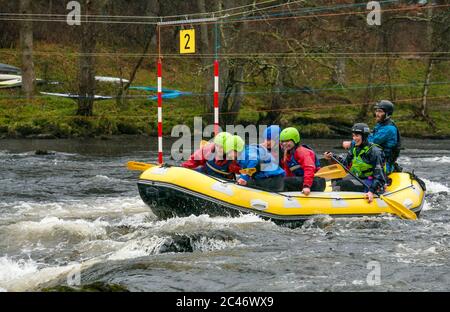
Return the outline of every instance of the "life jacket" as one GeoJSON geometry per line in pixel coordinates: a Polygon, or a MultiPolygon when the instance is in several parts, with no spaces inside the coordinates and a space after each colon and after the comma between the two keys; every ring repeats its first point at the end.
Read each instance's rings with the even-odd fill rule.
{"type": "MultiPolygon", "coordinates": [[[[233,174],[229,172],[229,167],[232,162],[229,160],[217,160],[214,158],[206,161],[205,165],[204,170],[206,174],[218,177],[225,178],[229,178],[227,179],[233,178],[233,174]]],[[[211,153],[212,153],[216,152],[212,148],[211,153]]],[[[206,155],[206,158],[208,158],[209,155],[206,155]]]]}
{"type": "Polygon", "coordinates": [[[363,156],[369,153],[371,149],[375,146],[378,146],[375,144],[369,143],[369,144],[365,146],[357,153],[357,148],[355,145],[352,149],[353,158],[352,161],[352,165],[350,169],[350,171],[358,177],[361,178],[367,178],[373,176],[373,171],[374,167],[370,164],[364,161],[363,156]]]}
{"type": "Polygon", "coordinates": [[[396,145],[391,147],[388,147],[384,145],[385,144],[379,146],[383,149],[384,160],[388,163],[392,163],[391,164],[395,163],[399,156],[401,147],[401,139],[400,132],[396,124],[389,118],[389,119],[385,121],[380,125],[383,125],[379,128],[376,127],[374,130],[375,130],[374,135],[376,135],[377,131],[382,131],[381,129],[385,126],[393,126],[396,130],[396,145]]]}
{"type": "Polygon", "coordinates": [[[396,146],[392,148],[391,153],[391,155],[387,161],[392,163],[396,162],[399,156],[401,148],[401,139],[400,132],[396,124],[391,120],[390,121],[397,131],[397,142],[396,146]]]}
{"type": "MultiPolygon", "coordinates": [[[[300,146],[297,146],[291,156],[288,162],[287,161],[287,165],[290,171],[296,176],[304,176],[304,170],[295,158],[295,154],[297,150],[300,146]]],[[[309,150],[313,152],[314,156],[314,160],[316,169],[320,168],[320,162],[316,154],[312,148],[307,145],[303,144],[301,146],[309,150]]]]}
{"type": "Polygon", "coordinates": [[[276,162],[273,155],[264,147],[257,145],[252,144],[245,148],[245,154],[246,152],[245,158],[250,157],[250,150],[256,151],[257,160],[257,164],[252,168],[246,166],[248,159],[242,161],[238,161],[239,165],[246,170],[250,171],[253,169],[254,171],[250,176],[257,180],[273,176],[284,175],[284,171],[276,162]]]}

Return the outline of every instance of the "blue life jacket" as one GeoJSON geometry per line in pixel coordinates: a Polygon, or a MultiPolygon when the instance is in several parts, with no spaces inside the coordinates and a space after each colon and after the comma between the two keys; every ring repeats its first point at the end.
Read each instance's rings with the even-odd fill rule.
{"type": "MultiPolygon", "coordinates": [[[[299,147],[296,147],[294,152],[291,156],[289,161],[288,161],[287,165],[291,171],[295,176],[304,176],[304,170],[295,158],[294,156],[296,151],[301,146],[297,146],[299,147]]],[[[311,150],[314,154],[315,164],[316,168],[320,168],[321,165],[319,160],[316,154],[312,148],[307,145],[304,144],[300,145],[309,150],[311,150]]]]}
{"type": "MultiPolygon", "coordinates": [[[[271,153],[265,148],[259,145],[246,145],[243,152],[239,156],[238,162],[239,166],[243,169],[250,169],[255,168],[256,172],[251,176],[256,180],[267,178],[280,175],[284,176],[285,174],[284,170],[279,166],[277,161],[276,161],[271,153]]],[[[242,173],[241,178],[247,181],[250,179],[250,176],[242,173]]]]}

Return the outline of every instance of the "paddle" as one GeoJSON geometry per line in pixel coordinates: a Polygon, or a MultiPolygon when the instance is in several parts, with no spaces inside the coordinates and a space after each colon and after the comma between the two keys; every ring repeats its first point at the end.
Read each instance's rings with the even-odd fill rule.
{"type": "Polygon", "coordinates": [[[154,167],[159,165],[146,163],[141,162],[129,161],[127,164],[128,171],[129,170],[144,171],[148,169],[154,167]]]}
{"type": "Polygon", "coordinates": [[[315,177],[321,177],[327,179],[339,179],[344,177],[348,175],[347,174],[345,170],[340,166],[335,164],[327,166],[321,168],[320,170],[315,173],[315,177]]]}
{"type": "Polygon", "coordinates": [[[244,168],[246,169],[241,169],[240,168],[239,173],[251,176],[257,172],[257,169],[255,168],[244,168]]]}
{"type": "Polygon", "coordinates": [[[399,203],[382,195],[378,196],[383,200],[395,211],[402,217],[402,216],[406,219],[415,220],[417,219],[417,215],[412,211],[406,208],[399,203]]]}
{"type": "MultiPolygon", "coordinates": [[[[127,164],[127,166],[128,170],[143,171],[153,167],[158,166],[157,164],[152,164],[140,162],[133,161],[129,161],[127,164]]],[[[200,143],[200,148],[201,148],[208,144],[209,142],[205,140],[202,140],[200,143]]]]}
{"type": "MultiPolygon", "coordinates": [[[[392,209],[395,213],[401,217],[401,218],[414,220],[417,219],[417,215],[413,212],[392,199],[388,199],[384,196],[379,194],[379,198],[386,202],[392,209]]],[[[337,163],[342,166],[343,169],[361,183],[369,189],[369,186],[362,180],[354,174],[343,164],[333,156],[330,157],[337,163]]]]}

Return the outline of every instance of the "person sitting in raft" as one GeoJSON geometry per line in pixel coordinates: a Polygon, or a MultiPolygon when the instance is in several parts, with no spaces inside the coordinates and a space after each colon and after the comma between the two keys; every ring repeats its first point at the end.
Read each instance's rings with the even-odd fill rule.
{"type": "Polygon", "coordinates": [[[309,146],[301,144],[300,133],[296,128],[290,127],[282,130],[280,137],[283,153],[284,155],[281,162],[283,168],[286,174],[285,183],[285,191],[302,191],[305,195],[309,195],[311,191],[324,191],[326,186],[325,179],[313,176],[320,168],[320,163],[314,151],[309,146]]]}
{"type": "Polygon", "coordinates": [[[279,165],[281,162],[281,149],[279,137],[280,137],[281,129],[278,125],[271,125],[264,130],[263,137],[264,142],[260,145],[264,147],[273,155],[274,159],[279,161],[279,165]]]}
{"type": "Polygon", "coordinates": [[[228,137],[232,137],[232,135],[226,132],[221,132],[215,136],[213,142],[205,145],[193,153],[188,160],[184,162],[181,166],[187,168],[195,170],[215,177],[233,180],[235,177],[234,173],[239,173],[240,168],[236,161],[227,160],[223,148],[228,137]]]}
{"type": "MultiPolygon", "coordinates": [[[[370,133],[369,125],[362,123],[356,123],[352,128],[352,138],[355,143],[353,147],[348,152],[345,159],[339,159],[344,165],[348,167],[353,174],[365,182],[369,189],[356,180],[353,179],[349,176],[337,182],[337,186],[339,186],[341,191],[347,191],[366,192],[366,197],[370,204],[373,200],[373,195],[383,193],[386,180],[383,168],[383,161],[382,150],[375,144],[368,142],[368,137],[370,133]]],[[[333,155],[331,152],[324,152],[324,159],[330,160],[333,155]]]]}
{"type": "MultiPolygon", "coordinates": [[[[382,149],[386,166],[385,169],[387,175],[394,171],[401,172],[402,170],[396,162],[400,152],[401,144],[401,137],[397,126],[391,118],[394,111],[394,104],[387,100],[381,100],[374,105],[375,112],[376,124],[372,132],[368,137],[368,142],[379,145],[382,149]]],[[[352,146],[352,141],[344,141],[343,146],[346,150],[352,146]]]]}
{"type": "Polygon", "coordinates": [[[236,135],[227,139],[224,148],[225,152],[227,155],[227,159],[236,160],[241,169],[240,172],[241,174],[237,182],[240,185],[259,188],[273,192],[281,192],[284,188],[284,180],[285,172],[277,163],[277,162],[269,151],[264,147],[260,145],[246,145],[242,138],[236,135]]]}

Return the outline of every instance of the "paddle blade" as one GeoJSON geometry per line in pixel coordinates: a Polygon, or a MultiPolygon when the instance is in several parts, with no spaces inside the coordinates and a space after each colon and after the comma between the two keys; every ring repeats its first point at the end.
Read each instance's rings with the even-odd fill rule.
{"type": "Polygon", "coordinates": [[[315,173],[315,177],[321,177],[327,179],[337,179],[344,178],[347,174],[345,170],[341,166],[337,164],[333,164],[325,167],[322,167],[319,171],[315,173]]]}
{"type": "Polygon", "coordinates": [[[158,165],[153,164],[138,162],[133,161],[129,161],[127,164],[128,171],[129,170],[144,171],[150,168],[157,166],[158,165]]]}
{"type": "Polygon", "coordinates": [[[242,174],[244,174],[248,175],[253,176],[253,174],[255,174],[257,170],[256,168],[245,168],[247,169],[242,169],[238,171],[242,174]]]}
{"type": "Polygon", "coordinates": [[[394,212],[396,214],[400,217],[404,219],[416,220],[417,219],[417,215],[412,211],[408,209],[399,203],[391,199],[389,199],[382,195],[380,195],[380,198],[388,204],[394,212]]]}

